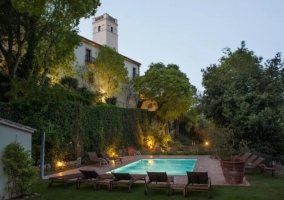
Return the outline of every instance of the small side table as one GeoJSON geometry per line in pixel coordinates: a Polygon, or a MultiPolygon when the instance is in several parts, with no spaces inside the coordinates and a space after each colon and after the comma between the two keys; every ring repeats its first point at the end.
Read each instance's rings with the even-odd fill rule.
{"type": "Polygon", "coordinates": [[[263,167],[262,166],[261,171],[263,174],[263,175],[267,177],[269,174],[267,174],[271,172],[271,176],[274,177],[275,177],[275,173],[276,169],[275,168],[263,167]]]}
{"type": "Polygon", "coordinates": [[[171,196],[173,192],[175,190],[182,190],[183,192],[183,196],[185,196],[186,189],[185,191],[186,184],[171,184],[170,187],[170,192],[169,192],[171,196]]]}

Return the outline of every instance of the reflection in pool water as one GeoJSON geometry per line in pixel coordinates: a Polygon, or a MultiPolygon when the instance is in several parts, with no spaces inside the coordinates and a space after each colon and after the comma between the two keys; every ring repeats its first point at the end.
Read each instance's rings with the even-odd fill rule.
{"type": "Polygon", "coordinates": [[[148,170],[149,171],[162,172],[167,172],[167,174],[176,175],[186,175],[186,171],[193,171],[194,167],[196,163],[197,159],[142,159],[135,162],[116,169],[110,171],[107,173],[113,172],[120,173],[141,174],[146,174],[148,170]]]}

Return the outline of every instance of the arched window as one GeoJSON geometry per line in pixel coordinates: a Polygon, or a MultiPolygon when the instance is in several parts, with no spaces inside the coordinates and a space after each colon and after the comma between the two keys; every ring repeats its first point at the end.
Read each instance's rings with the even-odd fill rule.
{"type": "Polygon", "coordinates": [[[101,31],[101,26],[98,26],[98,31],[101,31]]]}
{"type": "Polygon", "coordinates": [[[113,27],[111,27],[111,32],[113,32],[113,27]]]}

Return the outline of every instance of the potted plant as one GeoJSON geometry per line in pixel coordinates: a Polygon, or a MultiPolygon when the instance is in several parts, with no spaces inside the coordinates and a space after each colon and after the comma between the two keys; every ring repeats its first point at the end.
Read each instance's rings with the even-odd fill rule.
{"type": "Polygon", "coordinates": [[[228,128],[217,128],[215,132],[212,135],[212,143],[216,150],[216,155],[219,159],[221,163],[221,165],[226,182],[230,184],[239,184],[243,182],[244,175],[245,171],[245,165],[246,161],[240,159],[240,155],[246,152],[248,149],[245,141],[239,138],[238,136],[232,129],[228,128]]]}

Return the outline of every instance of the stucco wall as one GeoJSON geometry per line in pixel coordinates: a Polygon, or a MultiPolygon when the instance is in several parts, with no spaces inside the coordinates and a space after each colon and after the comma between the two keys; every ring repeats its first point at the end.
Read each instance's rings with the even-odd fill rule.
{"type": "MultiPolygon", "coordinates": [[[[1,124],[0,125],[0,158],[2,158],[2,154],[6,146],[12,142],[18,141],[25,149],[26,150],[31,150],[32,133],[28,132],[18,129],[1,124]]],[[[7,199],[8,197],[8,195],[5,189],[7,180],[7,176],[4,174],[3,169],[3,164],[1,160],[0,162],[0,198],[1,200],[4,195],[7,199]]]]}

